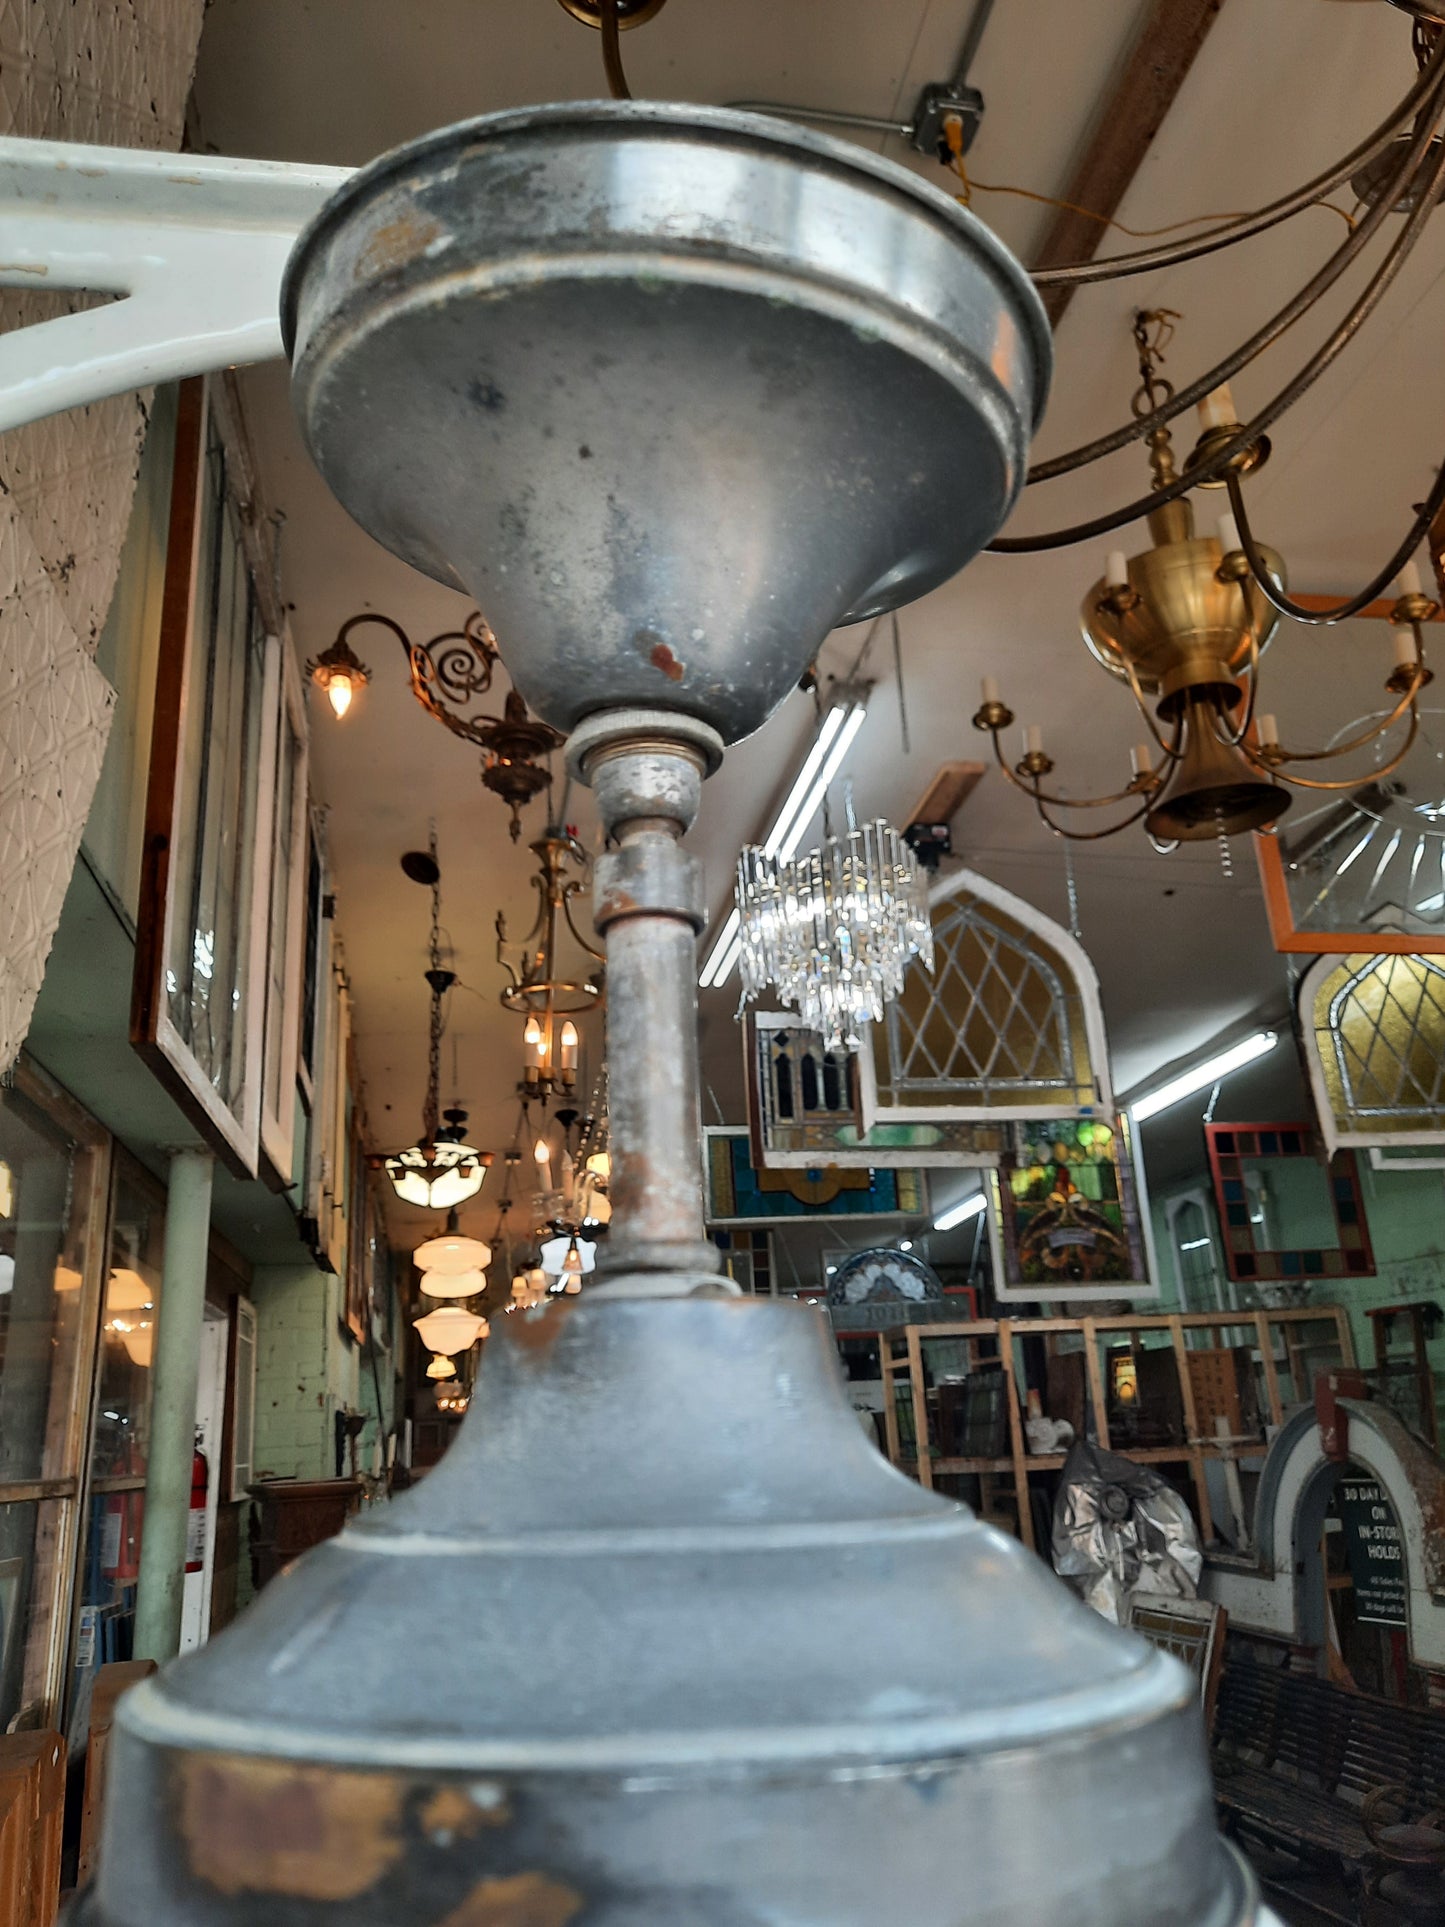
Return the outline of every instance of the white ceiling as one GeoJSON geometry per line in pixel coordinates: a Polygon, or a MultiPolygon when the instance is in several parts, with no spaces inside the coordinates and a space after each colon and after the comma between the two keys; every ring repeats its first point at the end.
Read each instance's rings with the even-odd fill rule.
{"type": "MultiPolygon", "coordinates": [[[[502,1149],[512,1133],[519,1027],[499,1011],[492,921],[499,906],[519,929],[530,919],[529,856],[506,840],[506,811],[480,788],[476,754],[441,732],[408,696],[398,646],[381,632],[355,637],[376,678],[342,728],[313,706],[313,755],[329,818],[338,910],[356,1002],[358,1048],[378,1142],[414,1138],[424,1082],[426,897],[396,865],[436,818],[444,875],[444,914],[464,988],[455,994],[444,1072],[473,1112],[475,1141],[502,1149]]],[[[195,100],[201,144],[220,152],[355,164],[430,127],[500,107],[601,92],[598,38],[545,0],[212,0],[203,37],[195,100]]],[[[1025,558],[988,556],[901,616],[910,752],[903,753],[888,628],[879,630],[862,669],[878,683],[849,763],[859,811],[904,821],[941,761],[983,753],[970,721],[982,673],[996,674],[1021,719],[1042,724],[1063,784],[1079,792],[1118,787],[1139,728],[1127,695],[1097,670],[1078,639],[1077,604],[1101,563],[1090,547],[1025,558]]],[[[1409,22],[1390,7],[1317,0],[1229,0],[1119,212],[1136,229],[1255,206],[1320,169],[1360,137],[1410,83],[1409,22]]],[[[1441,216],[1362,337],[1324,383],[1286,418],[1251,496],[1262,536],[1285,552],[1296,587],[1352,588],[1387,554],[1440,456],[1438,344],[1445,321],[1445,218],[1441,216]]],[[[1236,843],[1231,878],[1211,845],[1158,858],[1136,832],[1075,851],[1081,931],[1102,979],[1121,1089],[1253,1012],[1280,1014],[1288,998],[1288,967],[1270,948],[1249,845],[1236,843]]],[[[949,76],[972,0],[673,1],[623,45],[635,93],[707,101],[769,97],[882,115],[906,114],[923,83],[949,76]]],[[[1080,291],[1060,328],[1054,393],[1037,452],[1062,450],[1123,420],[1135,378],[1129,321],[1139,305],[1184,312],[1168,369],[1180,384],[1245,335],[1305,279],[1344,233],[1335,217],[1315,210],[1267,237],[1185,268],[1080,291]]],[[[1137,0],[999,0],[972,74],[988,105],[970,168],[981,179],[1057,194],[1144,6],[1137,0]]],[[[348,521],[310,467],[291,423],[284,368],[272,364],[243,378],[267,494],[286,516],[282,574],[301,656],[323,649],[344,617],[370,606],[422,637],[458,624],[468,605],[391,559],[348,521]]],[[[1271,700],[1291,740],[1323,735],[1373,705],[1384,670],[1381,625],[1357,623],[1340,632],[1290,631],[1270,651],[1271,700]]],[[[715,913],[725,906],[736,847],[761,828],[811,734],[808,701],[797,695],[710,781],[694,843],[705,862],[715,913]]],[[[960,854],[1053,914],[1066,914],[1065,850],[991,771],[954,826],[960,854]]],[[[1148,478],[1138,450],[1026,495],[1010,532],[1055,527],[1142,493],[1148,478]]],[[[703,994],[705,1073],[728,1117],[742,1116],[732,989],[703,994]]],[[[1340,309],[1291,332],[1234,386],[1246,408],[1269,398],[1340,309]]],[[[975,207],[1026,260],[1051,216],[1031,200],[980,192],[975,207]]],[[[846,673],[866,637],[850,630],[829,639],[824,670],[846,673]]],[[[874,144],[945,185],[942,173],[892,140],[874,144]]],[[[590,798],[575,793],[567,815],[592,839],[590,798]]],[[[1212,494],[1199,500],[1205,528],[1220,504],[1212,494]]]]}

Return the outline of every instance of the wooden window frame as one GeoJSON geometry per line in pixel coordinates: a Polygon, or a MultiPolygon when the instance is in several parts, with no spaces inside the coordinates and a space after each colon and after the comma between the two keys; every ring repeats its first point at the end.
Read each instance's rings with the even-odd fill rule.
{"type": "MultiPolygon", "coordinates": [[[[252,861],[246,931],[247,961],[245,1006],[239,1017],[243,1038],[242,1103],[238,1113],[223,1101],[171,1017],[165,977],[179,908],[172,854],[178,844],[184,800],[182,753],[188,704],[196,699],[193,683],[200,548],[209,432],[213,410],[207,382],[198,379],[183,383],[180,390],[162,612],[131,1017],[131,1042],[205,1142],[237,1176],[254,1177],[259,1169],[263,1040],[271,868],[267,861],[252,861]]],[[[272,849],[281,639],[266,629],[256,787],[255,849],[258,854],[272,849]]],[[[215,416],[223,432],[224,412],[215,416]]]]}
{"type": "Polygon", "coordinates": [[[265,962],[265,1007],[259,1132],[263,1175],[275,1190],[289,1189],[295,1169],[295,1099],[300,1058],[301,1008],[305,958],[305,917],[311,834],[308,800],[309,750],[304,694],[293,648],[282,646],[276,729],[275,774],[265,962]],[[285,955],[280,961],[283,987],[280,1010],[274,1009],[270,993],[278,934],[271,919],[277,877],[283,878],[286,894],[285,955]],[[300,752],[289,776],[292,791],[290,844],[284,851],[279,845],[285,814],[281,807],[281,786],[289,778],[284,751],[288,729],[300,752]],[[271,1041],[279,1024],[281,1031],[279,1066],[273,1090],[269,1074],[271,1041]]]}

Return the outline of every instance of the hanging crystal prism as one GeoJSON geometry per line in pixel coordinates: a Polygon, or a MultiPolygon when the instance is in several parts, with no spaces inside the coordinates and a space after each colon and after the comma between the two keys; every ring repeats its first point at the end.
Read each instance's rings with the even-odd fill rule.
{"type": "Polygon", "coordinates": [[[827,1048],[861,1049],[864,1024],[881,1020],[886,1004],[899,995],[908,963],[917,955],[930,971],[934,963],[927,886],[911,852],[891,826],[881,820],[855,827],[794,861],[780,862],[757,846],[745,846],[738,863],[737,902],[741,923],[740,976],[745,1000],[772,984],[783,1001],[797,1009],[805,1027],[822,1033],[827,1048]]]}

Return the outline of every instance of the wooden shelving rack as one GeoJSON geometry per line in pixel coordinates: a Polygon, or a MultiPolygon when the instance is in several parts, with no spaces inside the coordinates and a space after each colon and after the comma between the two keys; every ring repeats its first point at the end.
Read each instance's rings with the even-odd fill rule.
{"type": "MultiPolygon", "coordinates": [[[[1023,1421],[1026,1388],[1015,1341],[1038,1334],[1049,1348],[1064,1334],[1082,1340],[1091,1432],[1094,1442],[1139,1464],[1187,1464],[1192,1476],[1202,1537],[1207,1544],[1215,1536],[1205,1462],[1239,1454],[1239,1442],[1201,1433],[1188,1358],[1190,1334],[1213,1334],[1223,1347],[1226,1334],[1250,1334],[1257,1355],[1269,1424],[1278,1427],[1286,1416],[1281,1394],[1280,1365],[1284,1365],[1297,1391],[1305,1374],[1301,1327],[1332,1323],[1342,1366],[1355,1364],[1348,1312],[1340,1305],[1206,1313],[1130,1314],[1093,1318],[1028,1318],[929,1323],[878,1334],[886,1447],[890,1461],[931,1489],[939,1475],[972,1475],[1010,1479],[1021,1539],[1032,1548],[1036,1546],[1028,1484],[1030,1472],[1057,1471],[1064,1463],[1064,1453],[1032,1454],[1027,1449],[1023,1421]],[[971,1362],[983,1364],[976,1347],[992,1340],[1007,1378],[1006,1398],[1010,1451],[1006,1457],[945,1457],[934,1452],[931,1442],[923,1347],[938,1339],[967,1339],[971,1362]],[[1185,1438],[1180,1444],[1138,1447],[1112,1444],[1100,1343],[1105,1336],[1166,1332],[1176,1366],[1185,1438]],[[906,1373],[910,1389],[916,1457],[906,1452],[898,1421],[899,1378],[906,1373]]],[[[1267,1445],[1261,1433],[1257,1446],[1261,1456],[1267,1445]]]]}

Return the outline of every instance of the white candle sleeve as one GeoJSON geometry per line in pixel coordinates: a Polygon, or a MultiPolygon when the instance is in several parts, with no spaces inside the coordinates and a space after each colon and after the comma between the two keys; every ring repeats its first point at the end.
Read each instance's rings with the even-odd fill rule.
{"type": "Polygon", "coordinates": [[[1111,551],[1107,553],[1105,574],[1107,586],[1114,588],[1128,586],[1128,572],[1126,555],[1121,551],[1111,551]]]}
{"type": "Polygon", "coordinates": [[[1419,660],[1419,652],[1412,626],[1404,624],[1392,625],[1392,637],[1396,665],[1403,667],[1414,667],[1419,660]]]}
{"type": "Polygon", "coordinates": [[[1026,754],[1042,753],[1043,748],[1042,728],[1038,726],[1029,725],[1024,732],[1024,748],[1026,754]]]}
{"type": "Polygon", "coordinates": [[[1412,560],[1402,566],[1397,579],[1397,585],[1400,598],[1422,594],[1422,582],[1419,568],[1412,560]]]}
{"type": "Polygon", "coordinates": [[[1260,714],[1256,721],[1257,738],[1260,744],[1267,747],[1279,745],[1279,737],[1276,717],[1272,714],[1260,714]]]}
{"type": "Polygon", "coordinates": [[[1204,397],[1198,404],[1198,415],[1201,428],[1207,431],[1216,428],[1236,425],[1238,421],[1235,404],[1228,382],[1221,384],[1204,397]]]}
{"type": "Polygon", "coordinates": [[[985,676],[982,680],[981,688],[982,692],[982,701],[984,705],[996,704],[1000,701],[999,685],[996,679],[990,676],[985,676]]]}
{"type": "Polygon", "coordinates": [[[1240,536],[1237,521],[1233,513],[1225,512],[1218,519],[1218,531],[1222,552],[1226,555],[1242,550],[1243,546],[1240,536]]]}

